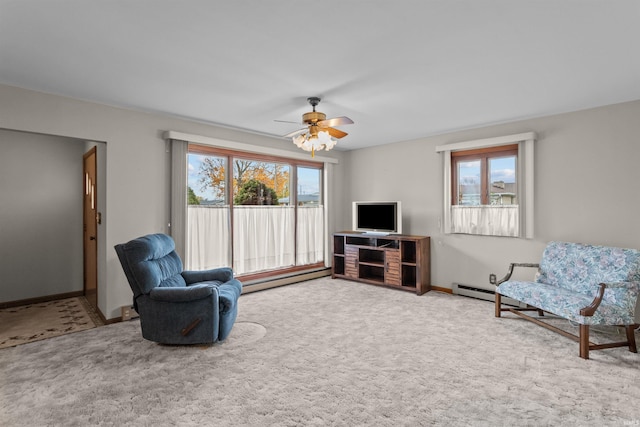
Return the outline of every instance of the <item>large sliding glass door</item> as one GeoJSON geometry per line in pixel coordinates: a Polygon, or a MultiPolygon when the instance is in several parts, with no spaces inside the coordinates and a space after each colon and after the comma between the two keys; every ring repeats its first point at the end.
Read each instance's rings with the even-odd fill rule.
{"type": "Polygon", "coordinates": [[[297,169],[297,193],[297,213],[296,230],[297,262],[300,264],[312,264],[324,261],[324,247],[322,243],[324,240],[324,226],[325,222],[324,213],[324,207],[322,203],[321,195],[322,169],[299,166],[297,169]]]}
{"type": "Polygon", "coordinates": [[[228,168],[226,157],[196,152],[189,152],[188,156],[187,221],[186,246],[186,255],[185,264],[188,269],[201,270],[227,266],[231,266],[231,242],[230,238],[231,212],[231,207],[229,202],[225,172],[228,168]]]}
{"type": "Polygon", "coordinates": [[[324,258],[324,211],[322,201],[322,164],[224,151],[198,146],[190,146],[188,157],[188,178],[187,253],[185,263],[188,269],[212,268],[222,266],[232,266],[237,275],[277,272],[302,266],[323,264],[324,258]]]}
{"type": "Polygon", "coordinates": [[[295,266],[295,208],[288,202],[291,174],[291,166],[285,163],[270,161],[259,161],[246,158],[233,158],[233,268],[238,274],[285,268],[295,266]]]}

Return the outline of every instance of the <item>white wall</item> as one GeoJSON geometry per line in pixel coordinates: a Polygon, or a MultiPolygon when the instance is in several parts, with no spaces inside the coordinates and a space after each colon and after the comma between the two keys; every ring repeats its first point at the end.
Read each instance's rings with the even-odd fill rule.
{"type": "Polygon", "coordinates": [[[84,148],[83,142],[72,139],[20,132],[14,132],[0,129],[0,303],[74,292],[83,291],[83,213],[82,209],[83,175],[82,159],[84,148]]]}
{"type": "MultiPolygon", "coordinates": [[[[331,181],[337,184],[329,204],[329,212],[338,214],[331,222],[328,233],[351,228],[351,201],[397,199],[403,202],[405,233],[432,236],[432,284],[448,288],[455,282],[488,287],[488,273],[504,273],[510,261],[533,262],[538,260],[547,241],[555,239],[640,248],[640,223],[637,219],[640,203],[635,189],[640,181],[640,169],[636,165],[640,149],[637,141],[640,134],[640,101],[601,108],[464,131],[385,146],[346,152],[331,151],[325,155],[340,158],[340,163],[332,167],[331,181]],[[435,150],[436,145],[517,133],[535,131],[539,137],[536,147],[536,232],[533,240],[442,234],[439,224],[443,197],[442,160],[435,150]]],[[[99,287],[99,308],[108,319],[120,316],[119,307],[131,303],[131,292],[113,249],[114,245],[147,233],[167,231],[169,203],[169,154],[161,133],[171,130],[263,146],[269,146],[299,152],[290,142],[155,114],[141,113],[0,85],[0,128],[28,131],[81,139],[106,142],[106,209],[104,238],[99,243],[105,276],[99,287]]]]}
{"type": "MultiPolygon", "coordinates": [[[[0,84],[0,129],[32,132],[78,139],[85,141],[106,141],[105,206],[103,213],[103,239],[99,233],[99,278],[98,301],[99,309],[107,319],[120,317],[120,307],[131,303],[131,291],[113,249],[114,245],[148,233],[168,232],[169,210],[170,174],[168,144],[163,140],[163,132],[170,130],[260,146],[269,146],[291,151],[297,155],[301,152],[289,141],[246,133],[157,114],[150,114],[86,102],[17,88],[0,84]]],[[[343,154],[333,151],[324,156],[341,158],[343,154]]],[[[342,188],[338,187],[335,196],[340,201],[342,188]]]]}
{"type": "MultiPolygon", "coordinates": [[[[404,233],[432,236],[432,285],[450,288],[453,282],[489,288],[488,275],[493,272],[500,276],[505,273],[509,262],[537,262],[546,243],[551,240],[562,240],[640,249],[640,197],[637,189],[640,182],[640,143],[640,101],[470,130],[349,152],[344,163],[349,175],[348,200],[399,200],[403,201],[404,233]],[[535,236],[533,240],[462,235],[444,235],[441,228],[443,197],[443,159],[435,150],[436,145],[528,132],[536,132],[538,136],[535,149],[535,236]]],[[[350,207],[344,205],[341,216],[348,219],[350,207]]]]}

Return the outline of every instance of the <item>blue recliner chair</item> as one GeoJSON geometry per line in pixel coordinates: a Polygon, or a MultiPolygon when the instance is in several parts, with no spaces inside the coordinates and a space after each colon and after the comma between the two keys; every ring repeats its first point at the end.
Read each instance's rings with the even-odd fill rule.
{"type": "Polygon", "coordinates": [[[133,304],[140,317],[143,338],[165,344],[199,344],[223,341],[230,333],[237,316],[238,301],[242,288],[241,282],[234,278],[232,268],[223,268],[201,271],[183,271],[183,264],[175,249],[175,243],[170,236],[163,234],[151,234],[114,246],[133,293],[133,304]]]}

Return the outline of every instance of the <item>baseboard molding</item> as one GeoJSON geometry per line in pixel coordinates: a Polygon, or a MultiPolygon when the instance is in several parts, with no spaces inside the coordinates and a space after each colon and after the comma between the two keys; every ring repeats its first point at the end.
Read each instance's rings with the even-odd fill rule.
{"type": "MultiPolygon", "coordinates": [[[[0,302],[0,309],[10,308],[53,301],[77,297],[85,296],[84,291],[73,291],[75,292],[70,292],[52,295],[38,297],[21,300],[6,302],[0,302]]],[[[94,311],[103,323],[106,324],[117,323],[121,318],[108,319],[104,316],[100,309],[96,308],[94,311]]]]}
{"type": "MultiPolygon", "coordinates": [[[[495,302],[495,292],[494,290],[456,283],[452,283],[452,292],[454,295],[458,295],[493,302],[495,302]]],[[[502,297],[502,303],[508,305],[519,307],[526,307],[526,305],[516,300],[506,297],[502,297]]]]}
{"type": "Polygon", "coordinates": [[[117,323],[123,320],[122,319],[121,317],[117,317],[109,319],[106,319],[106,318],[99,308],[95,310],[96,311],[98,315],[105,325],[116,323],[117,323]]]}
{"type": "Polygon", "coordinates": [[[27,305],[31,304],[35,304],[52,301],[70,298],[84,296],[84,291],[75,291],[66,293],[51,295],[32,298],[21,300],[5,302],[0,302],[0,309],[9,308],[27,305]]]}
{"type": "Polygon", "coordinates": [[[435,286],[431,286],[430,289],[430,290],[434,291],[447,293],[452,294],[453,292],[451,288],[447,288],[435,286]]]}

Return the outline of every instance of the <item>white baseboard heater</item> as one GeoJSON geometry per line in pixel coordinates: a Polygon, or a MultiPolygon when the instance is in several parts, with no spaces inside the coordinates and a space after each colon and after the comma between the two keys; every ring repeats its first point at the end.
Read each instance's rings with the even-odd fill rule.
{"type": "MultiPolygon", "coordinates": [[[[452,290],[453,294],[458,295],[470,297],[490,301],[495,301],[495,292],[491,290],[458,283],[452,283],[452,290]]],[[[503,297],[500,301],[504,304],[510,305],[518,307],[525,307],[525,305],[518,301],[507,297],[503,297]]]]}
{"type": "Polygon", "coordinates": [[[244,294],[285,285],[293,284],[304,281],[331,275],[331,268],[321,268],[316,270],[299,272],[299,273],[266,278],[252,281],[243,281],[242,295],[244,294]]]}

